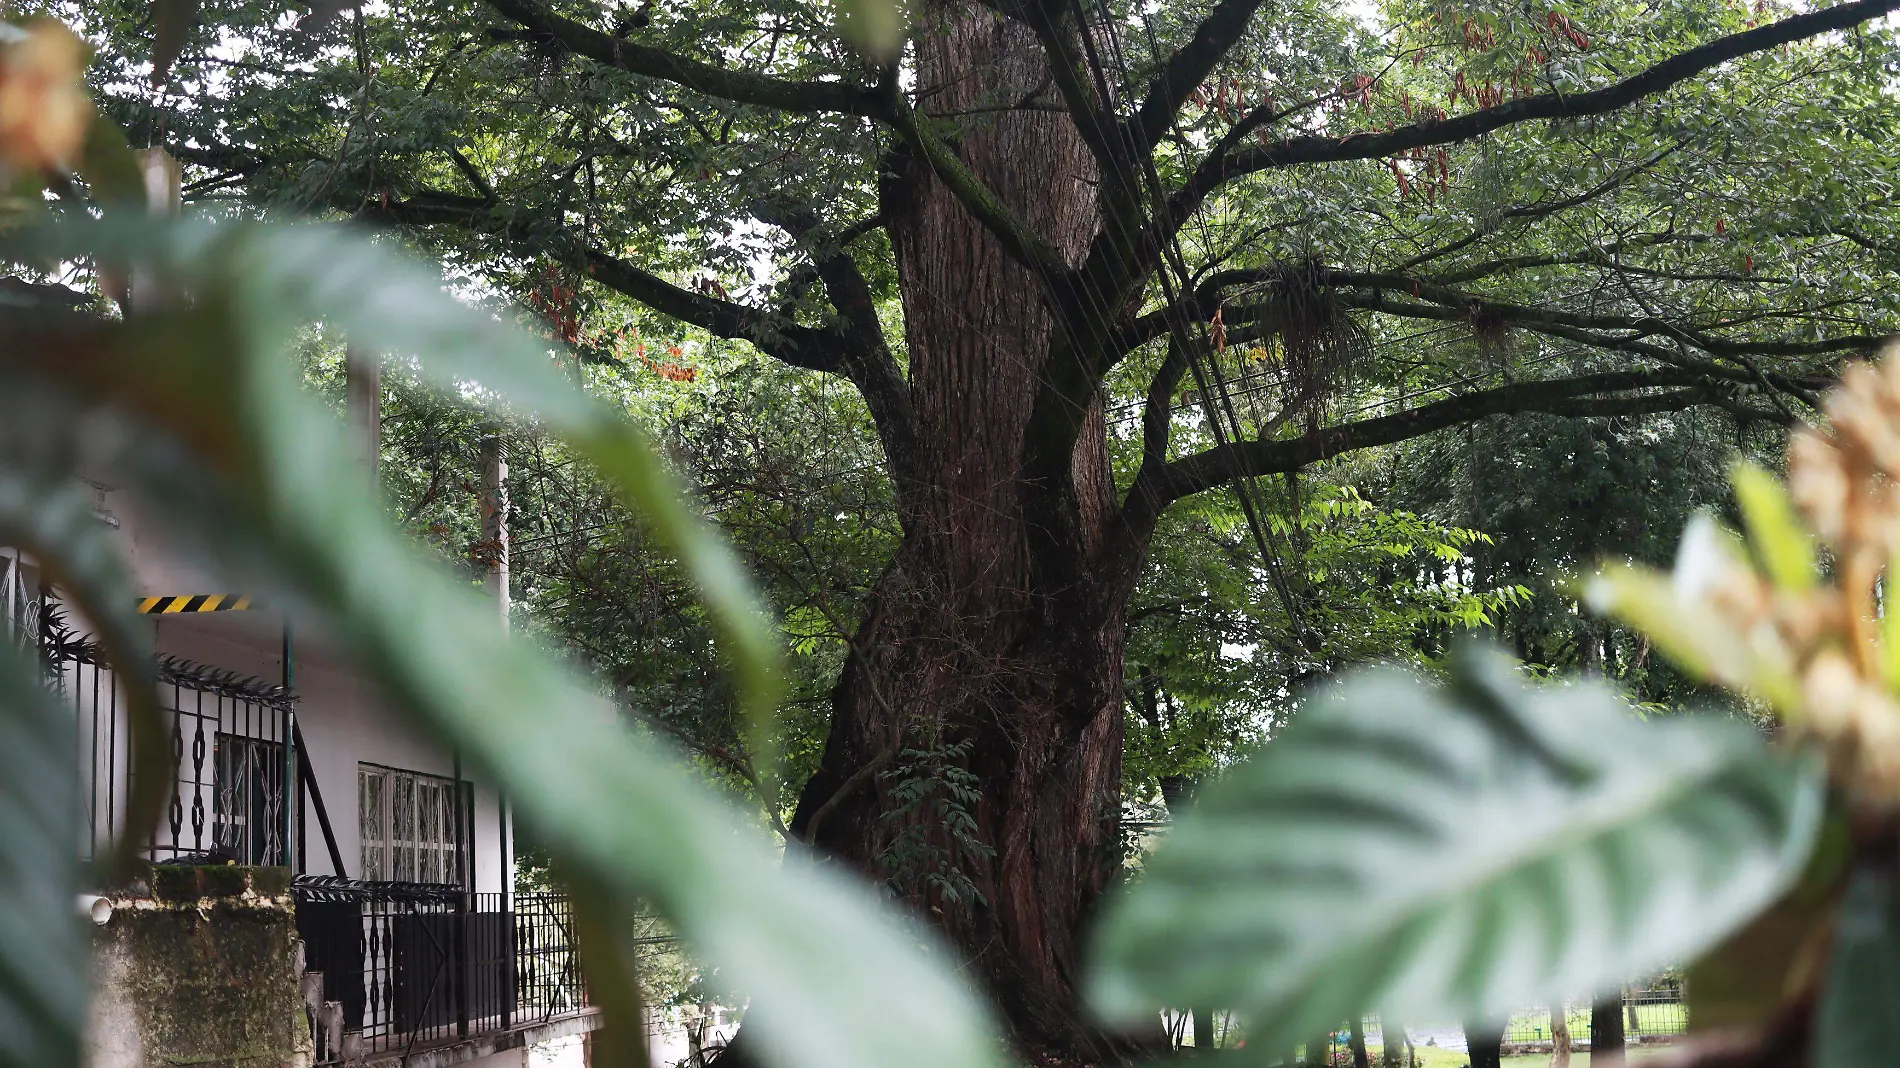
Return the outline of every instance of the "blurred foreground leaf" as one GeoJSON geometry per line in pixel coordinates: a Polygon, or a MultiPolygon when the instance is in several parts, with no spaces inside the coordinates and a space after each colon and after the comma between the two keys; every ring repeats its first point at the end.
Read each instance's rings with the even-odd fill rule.
{"type": "Polygon", "coordinates": [[[81,1028],[86,1008],[87,944],[75,910],[78,882],[74,846],[78,839],[78,796],[70,721],[47,692],[30,657],[7,641],[0,641],[0,792],[0,1068],[69,1068],[78,1064],[81,1028]]]}
{"type": "Polygon", "coordinates": [[[1244,1014],[1251,1048],[1266,1058],[1363,1011],[1386,1011],[1407,1019],[1502,1019],[1523,1004],[1589,993],[1697,954],[1775,899],[1803,869],[1823,806],[1818,764],[1774,751],[1742,723],[1686,717],[1641,721],[1611,691],[1595,686],[1529,688],[1501,655],[1469,652],[1458,663],[1452,685],[1438,689],[1392,671],[1364,674],[1308,705],[1281,736],[1205,790],[1149,863],[1141,882],[1111,908],[1101,934],[1093,992],[1098,1006],[1124,1020],[1161,1006],[1229,1005],[1244,1014]]]}
{"type": "Polygon", "coordinates": [[[1854,872],[1835,922],[1834,946],[1815,1019],[1811,1063],[1828,1068],[1884,1068],[1895,1063],[1892,1023],[1895,1006],[1900,1005],[1900,892],[1890,871],[1868,869],[1854,872]]]}
{"type": "Polygon", "coordinates": [[[156,703],[157,679],[153,671],[151,625],[134,611],[135,589],[112,530],[97,520],[88,486],[80,481],[70,457],[46,455],[43,447],[72,432],[74,413],[43,392],[18,385],[0,400],[0,542],[41,563],[46,579],[61,590],[67,602],[80,608],[93,634],[115,663],[125,666],[119,672],[133,761],[120,836],[110,857],[103,857],[116,876],[130,870],[143,837],[142,829],[155,825],[164,800],[170,796],[174,765],[156,703]]]}
{"type": "Polygon", "coordinates": [[[858,50],[878,63],[891,63],[897,59],[903,47],[908,29],[908,15],[901,0],[832,0],[840,34],[858,50]]]}
{"type": "Polygon", "coordinates": [[[150,79],[152,85],[161,86],[168,80],[170,68],[182,53],[191,31],[196,24],[201,0],[153,0],[154,27],[151,58],[152,68],[150,79]]]}

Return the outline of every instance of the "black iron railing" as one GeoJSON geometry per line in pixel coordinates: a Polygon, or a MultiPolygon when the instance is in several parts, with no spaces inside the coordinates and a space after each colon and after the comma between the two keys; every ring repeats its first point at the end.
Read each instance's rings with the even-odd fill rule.
{"type": "Polygon", "coordinates": [[[323,1000],[339,1007],[344,1041],[327,1059],[336,1060],[343,1046],[359,1046],[363,1052],[406,1051],[556,1018],[586,1008],[588,1001],[574,941],[571,906],[564,896],[553,894],[467,894],[454,887],[412,883],[368,882],[301,876],[294,885],[299,933],[305,945],[307,970],[322,973],[323,1000]]]}
{"type": "MultiPolygon", "coordinates": [[[[254,865],[290,865],[295,811],[285,811],[295,695],[263,682],[177,658],[161,657],[154,663],[163,742],[172,765],[172,789],[153,827],[130,829],[144,839],[146,856],[158,863],[209,862],[254,865]]],[[[42,626],[41,645],[52,688],[73,712],[79,735],[82,799],[86,832],[80,851],[86,858],[124,832],[132,781],[131,725],[122,684],[97,645],[66,630],[55,616],[42,626]]]]}

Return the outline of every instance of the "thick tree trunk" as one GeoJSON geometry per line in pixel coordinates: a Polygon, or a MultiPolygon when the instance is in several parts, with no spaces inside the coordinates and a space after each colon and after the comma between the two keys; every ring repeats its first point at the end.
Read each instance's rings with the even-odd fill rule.
{"type": "Polygon", "coordinates": [[[1198,1051],[1205,1051],[1216,1047],[1214,1016],[1213,1010],[1205,1008],[1191,1009],[1194,1048],[1198,1051]]]}
{"type": "Polygon", "coordinates": [[[1592,1068],[1620,1068],[1624,1063],[1624,1030],[1621,991],[1606,996],[1592,1005],[1590,1051],[1592,1068]]]}
{"type": "Polygon", "coordinates": [[[1503,1033],[1502,1029],[1496,1026],[1467,1023],[1465,1029],[1470,1068],[1501,1068],[1503,1033]]]}
{"type": "Polygon", "coordinates": [[[1552,1007],[1552,1040],[1553,1044],[1550,1068],[1570,1068],[1573,1049],[1572,1037],[1568,1027],[1567,1005],[1561,1002],[1552,1007]]]}
{"type": "Polygon", "coordinates": [[[1365,1037],[1365,1022],[1363,1018],[1356,1018],[1352,1021],[1349,1039],[1353,1068],[1371,1068],[1365,1037]]]}
{"type": "Polygon", "coordinates": [[[1408,1049],[1409,1041],[1405,1025],[1389,1016],[1381,1015],[1382,1043],[1381,1068],[1410,1068],[1411,1060],[1408,1049]]]}
{"type": "MultiPolygon", "coordinates": [[[[899,159],[884,192],[886,222],[895,246],[906,315],[911,401],[921,456],[907,505],[905,538],[876,590],[834,697],[834,717],[819,771],[806,786],[791,827],[824,851],[887,883],[946,933],[968,958],[968,973],[985,981],[1025,1050],[1064,1061],[1105,1059],[1125,1047],[1088,1024],[1077,997],[1084,920],[1118,871],[1125,604],[1139,561],[1112,543],[1113,491],[1099,401],[1066,463],[1067,485],[1031,484],[1022,474],[1032,459],[1025,431],[1056,329],[1034,278],[1012,261],[941,184],[915,161],[899,159]]],[[[926,113],[962,116],[958,152],[972,169],[1075,262],[1097,227],[1093,162],[1066,116],[1044,111],[994,111],[1047,88],[1045,60],[1030,31],[972,5],[926,13],[918,41],[918,100],[926,113]]]]}

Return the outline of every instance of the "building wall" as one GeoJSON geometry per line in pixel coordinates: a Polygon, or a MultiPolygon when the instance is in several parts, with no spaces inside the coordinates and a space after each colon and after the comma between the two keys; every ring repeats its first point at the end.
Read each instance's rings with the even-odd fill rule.
{"type": "MultiPolygon", "coordinates": [[[[376,689],[317,639],[293,636],[294,688],[299,697],[296,717],[348,877],[361,877],[361,827],[358,809],[358,765],[364,762],[442,777],[453,777],[457,766],[452,749],[418,735],[380,701],[376,689]]],[[[244,618],[163,617],[156,623],[158,651],[274,682],[283,678],[282,622],[274,612],[218,614],[244,618]],[[275,649],[258,648],[275,641],[275,649]]],[[[496,789],[478,781],[474,785],[473,830],[474,892],[501,892],[504,869],[503,827],[496,789]]],[[[317,817],[314,797],[307,797],[301,817],[302,873],[322,875],[336,874],[317,817]]]]}
{"type": "MultiPolygon", "coordinates": [[[[456,760],[450,748],[420,736],[381,703],[375,689],[322,637],[299,627],[291,644],[298,723],[348,877],[362,877],[357,767],[361,761],[445,778],[455,774],[456,760]]],[[[152,616],[158,651],[275,684],[284,680],[283,614],[264,606],[245,611],[152,616]]],[[[131,560],[140,597],[245,592],[218,576],[214,567],[187,560],[172,548],[123,492],[101,487],[99,501],[101,519],[117,528],[131,560]]],[[[473,790],[473,891],[487,893],[511,889],[512,864],[503,840],[513,842],[496,789],[477,780],[473,790]]],[[[307,798],[301,816],[301,873],[336,874],[317,816],[314,798],[307,798]]]]}

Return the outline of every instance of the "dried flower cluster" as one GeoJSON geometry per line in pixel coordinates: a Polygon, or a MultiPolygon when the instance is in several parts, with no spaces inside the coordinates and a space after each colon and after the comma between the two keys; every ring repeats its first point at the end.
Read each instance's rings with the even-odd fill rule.
{"type": "Polygon", "coordinates": [[[17,171],[37,173],[71,168],[82,151],[93,112],[83,79],[89,48],[71,30],[56,22],[45,20],[32,23],[20,38],[0,49],[0,162],[17,171]]]}
{"type": "Polygon", "coordinates": [[[1900,370],[1900,342],[1880,362],[1852,364],[1824,403],[1827,427],[1799,429],[1790,441],[1787,488],[1764,471],[1744,464],[1733,472],[1737,498],[1747,525],[1747,544],[1703,515],[1686,530],[1673,577],[1637,567],[1610,567],[1588,590],[1591,603],[1642,630],[1679,665],[1712,681],[1762,700],[1781,714],[1793,734],[1823,743],[1836,781],[1870,802],[1900,804],[1900,370]]]}
{"type": "Polygon", "coordinates": [[[1711,680],[1762,699],[1782,713],[1794,733],[1823,742],[1837,780],[1866,797],[1900,803],[1900,613],[1890,612],[1889,592],[1900,590],[1889,564],[1900,558],[1900,352],[1899,346],[1882,365],[1853,364],[1824,404],[1829,426],[1799,430],[1790,443],[1788,490],[1759,468],[1737,467],[1734,485],[1748,525],[1748,545],[1704,516],[1687,530],[1673,578],[1632,568],[1614,570],[1592,589],[1592,601],[1644,630],[1679,663],[1711,680]]]}
{"type": "Polygon", "coordinates": [[[1776,616],[1791,648],[1803,654],[1802,701],[1806,728],[1829,744],[1849,782],[1900,799],[1900,706],[1894,696],[1900,650],[1883,637],[1881,576],[1900,549],[1900,501],[1894,483],[1900,476],[1900,356],[1891,351],[1881,365],[1852,364],[1826,402],[1829,429],[1802,428],[1789,442],[1789,487],[1808,524],[1832,552],[1834,585],[1813,587],[1803,597],[1785,589],[1777,591],[1783,606],[1776,616]]]}

